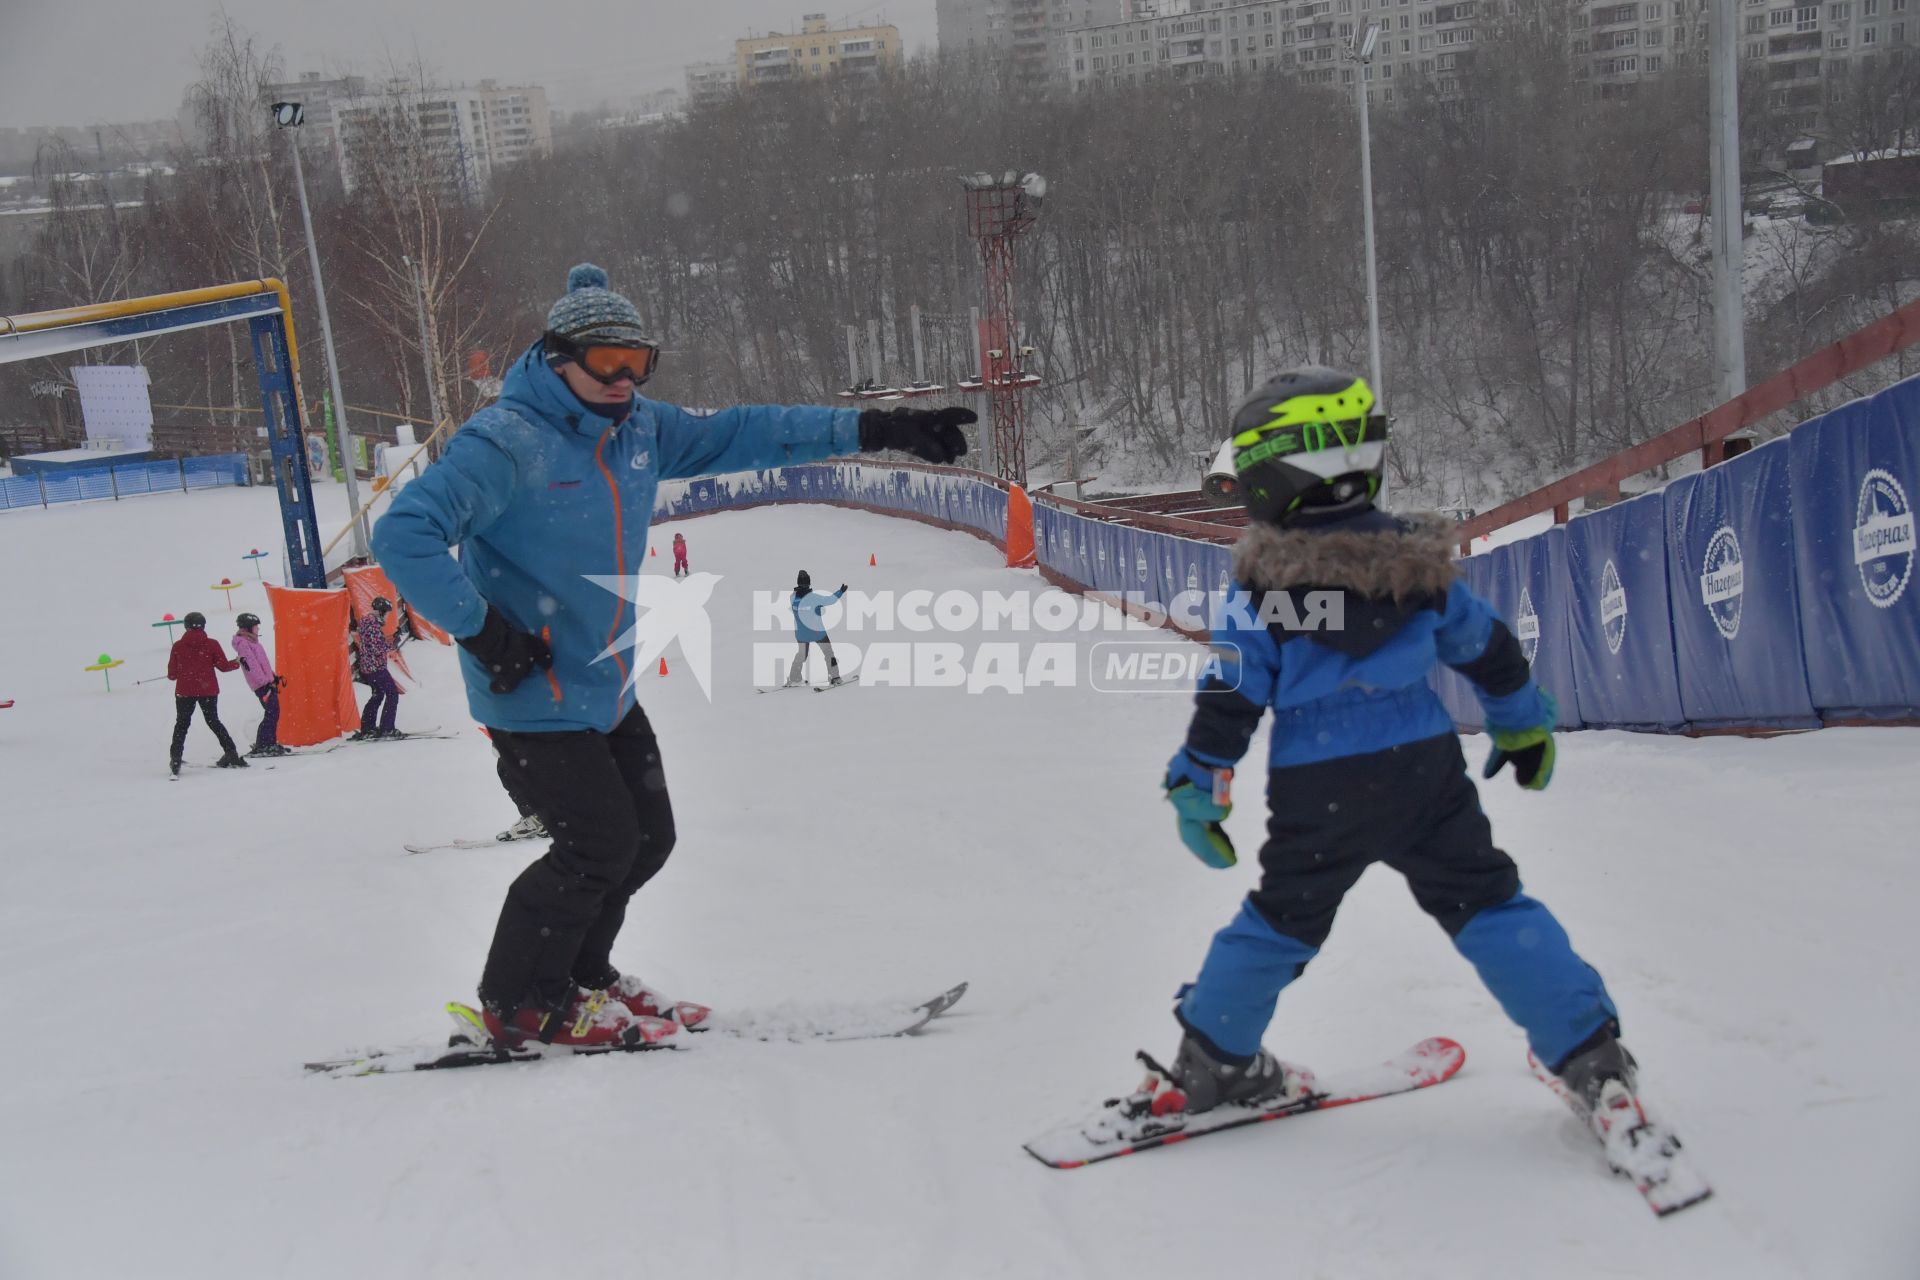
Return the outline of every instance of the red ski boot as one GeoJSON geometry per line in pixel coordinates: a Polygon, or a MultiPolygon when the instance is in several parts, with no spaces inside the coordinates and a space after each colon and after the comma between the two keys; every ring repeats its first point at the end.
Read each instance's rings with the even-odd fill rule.
{"type": "Polygon", "coordinates": [[[502,1046],[515,1047],[542,1042],[569,1049],[582,1050],[636,1049],[656,1046],[678,1034],[680,1025],[666,1018],[638,1014],[600,992],[576,991],[567,1009],[550,1011],[522,1007],[505,1020],[493,1006],[482,1010],[487,1033],[502,1046]]]}
{"type": "Polygon", "coordinates": [[[611,970],[594,994],[603,995],[609,1004],[621,1006],[637,1017],[669,1020],[690,1031],[700,1030],[711,1014],[711,1008],[694,1002],[673,1000],[647,987],[641,979],[611,970]]]}

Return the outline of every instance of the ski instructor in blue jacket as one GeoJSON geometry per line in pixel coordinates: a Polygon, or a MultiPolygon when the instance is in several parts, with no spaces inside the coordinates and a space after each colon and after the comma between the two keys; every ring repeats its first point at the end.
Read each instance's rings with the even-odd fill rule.
{"type": "Polygon", "coordinates": [[[795,464],[863,451],[901,450],[944,465],[967,451],[961,425],[976,420],[965,408],[865,410],[747,405],[703,416],[639,396],[661,355],[632,301],[609,289],[605,271],[584,263],[569,271],[567,292],[549,311],[544,334],[511,366],[499,400],[463,423],[437,462],[399,494],[374,531],[372,549],[411,607],[458,638],[471,714],[489,729],[515,796],[530,805],[554,837],[551,849],[512,882],[478,988],[488,1031],[503,1046],[536,1041],[574,1047],[629,1047],[660,1041],[706,1016],[705,1007],[666,999],[612,965],[611,950],[632,895],[660,869],[674,844],[675,830],[659,748],[616,644],[635,622],[633,604],[589,578],[639,572],[659,481],[795,464]]]}

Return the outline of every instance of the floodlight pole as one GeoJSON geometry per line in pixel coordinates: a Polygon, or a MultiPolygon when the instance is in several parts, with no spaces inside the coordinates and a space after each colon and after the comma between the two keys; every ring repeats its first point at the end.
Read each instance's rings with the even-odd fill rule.
{"type": "Polygon", "coordinates": [[[364,558],[370,556],[365,525],[362,520],[357,481],[351,450],[351,436],[346,424],[346,410],[317,249],[305,186],[297,128],[302,119],[297,104],[274,104],[277,124],[297,130],[290,137],[300,204],[313,278],[324,347],[328,366],[337,447],[339,451],[352,520],[352,546],[355,557],[364,558]],[[282,121],[280,109],[283,105],[294,108],[291,121],[282,121]]]}
{"type": "Polygon", "coordinates": [[[1740,175],[1737,39],[1735,25],[1740,17],[1735,0],[1713,0],[1709,24],[1710,189],[1716,369],[1721,400],[1732,400],[1747,390],[1744,347],[1743,256],[1744,211],[1740,175]]]}
{"type": "Polygon", "coordinates": [[[1378,26],[1370,24],[1364,35],[1356,35],[1348,56],[1357,63],[1356,90],[1360,123],[1364,244],[1367,291],[1370,385],[1377,402],[1385,401],[1385,391],[1382,379],[1378,290],[1371,169],[1369,106],[1365,71],[1370,67],[1374,44],[1378,34],[1378,26]]]}

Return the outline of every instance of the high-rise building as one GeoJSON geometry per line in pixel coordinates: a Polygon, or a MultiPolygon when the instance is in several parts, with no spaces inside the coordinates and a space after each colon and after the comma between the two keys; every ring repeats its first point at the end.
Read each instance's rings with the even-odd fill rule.
{"type": "Polygon", "coordinates": [[[902,46],[897,29],[891,25],[838,29],[830,28],[826,14],[804,14],[801,33],[789,35],[777,34],[735,41],[735,61],[739,84],[745,87],[825,75],[877,76],[883,68],[898,69],[903,63],[902,46]]]}
{"type": "Polygon", "coordinates": [[[484,80],[474,87],[420,89],[396,86],[383,93],[337,98],[332,103],[336,153],[348,191],[364,179],[366,165],[385,163],[379,149],[384,142],[397,139],[424,145],[444,167],[450,181],[471,199],[485,192],[495,168],[552,151],[552,130],[545,90],[537,86],[511,87],[484,80]]]}

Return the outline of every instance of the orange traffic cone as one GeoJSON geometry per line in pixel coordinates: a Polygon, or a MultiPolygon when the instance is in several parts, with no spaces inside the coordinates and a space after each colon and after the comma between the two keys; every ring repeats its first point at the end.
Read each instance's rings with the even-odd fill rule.
{"type": "Polygon", "coordinates": [[[650,556],[657,558],[657,547],[650,546],[650,556]]]}
{"type": "Polygon", "coordinates": [[[666,659],[662,656],[659,663],[658,675],[665,676],[669,673],[666,659]]]}
{"type": "Polygon", "coordinates": [[[875,554],[870,554],[870,567],[877,567],[877,558],[875,554]]]}

